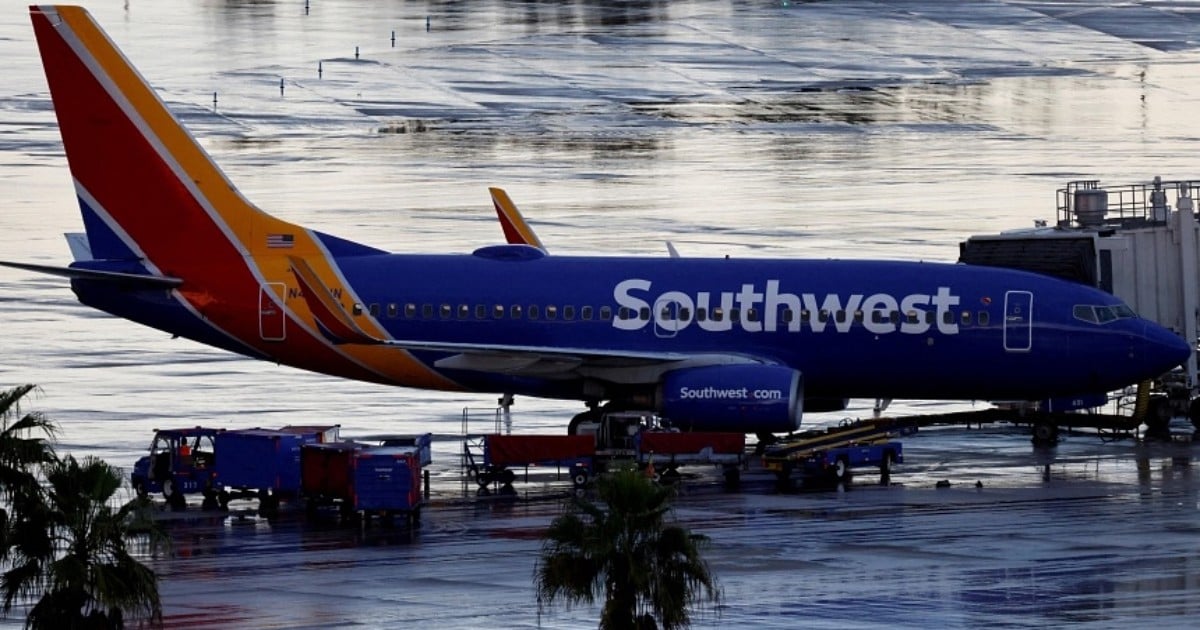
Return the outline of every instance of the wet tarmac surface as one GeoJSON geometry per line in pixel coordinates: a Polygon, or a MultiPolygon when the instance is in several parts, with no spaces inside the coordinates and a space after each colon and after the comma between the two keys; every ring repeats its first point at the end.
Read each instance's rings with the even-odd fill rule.
{"type": "MultiPolygon", "coordinates": [[[[961,240],[1053,217],[1053,191],[1074,178],[1122,182],[1189,177],[1198,140],[1200,8],[1189,2],[890,1],[886,2],[387,2],[347,0],[296,2],[84,2],[250,199],[281,218],[396,251],[466,251],[501,240],[485,187],[504,185],[552,252],[664,254],[668,239],[686,255],[858,257],[955,260],[961,240]]],[[[769,477],[749,475],[743,493],[725,494],[709,479],[688,479],[677,512],[687,525],[714,538],[709,556],[726,592],[720,617],[700,619],[699,627],[1051,627],[1060,625],[1190,627],[1197,612],[1197,497],[1192,446],[1071,437],[1052,452],[1034,452],[1025,435],[1000,427],[927,430],[905,440],[907,461],[888,488],[861,474],[848,490],[778,494],[769,477]]],[[[154,427],[341,423],[344,437],[434,431],[433,500],[417,533],[313,526],[286,515],[276,522],[220,517],[172,522],[173,553],[154,557],[171,627],[533,627],[539,624],[530,584],[538,535],[557,511],[559,486],[536,485],[515,500],[466,501],[458,467],[463,407],[482,411],[470,419],[472,433],[492,426],[493,397],[379,388],[244,360],[87,310],[76,303],[63,281],[0,269],[0,382],[42,384],[35,406],[63,424],[61,450],[129,466],[148,447],[154,427]]],[[[0,107],[0,259],[65,265],[69,256],[60,234],[81,226],[23,2],[0,2],[0,57],[6,60],[0,107]]],[[[577,404],[519,399],[513,431],[560,431],[577,404]]],[[[592,627],[597,611],[586,607],[541,618],[543,627],[592,627]]],[[[870,401],[858,401],[844,414],[810,414],[804,420],[815,427],[870,413],[870,401]]],[[[897,401],[895,414],[952,411],[971,405],[897,401]]]]}

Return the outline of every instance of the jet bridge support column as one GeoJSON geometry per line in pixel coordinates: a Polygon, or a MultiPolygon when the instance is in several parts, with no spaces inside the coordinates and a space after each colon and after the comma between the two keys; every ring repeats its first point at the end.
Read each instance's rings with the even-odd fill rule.
{"type": "Polygon", "coordinates": [[[1180,251],[1183,327],[1182,334],[1194,350],[1185,363],[1186,381],[1189,393],[1189,418],[1195,426],[1200,429],[1200,400],[1197,384],[1197,359],[1195,351],[1198,335],[1197,317],[1200,316],[1200,281],[1197,267],[1200,263],[1197,252],[1197,224],[1194,212],[1194,202],[1190,196],[1190,183],[1183,182],[1178,185],[1177,198],[1177,221],[1180,237],[1180,251]]]}

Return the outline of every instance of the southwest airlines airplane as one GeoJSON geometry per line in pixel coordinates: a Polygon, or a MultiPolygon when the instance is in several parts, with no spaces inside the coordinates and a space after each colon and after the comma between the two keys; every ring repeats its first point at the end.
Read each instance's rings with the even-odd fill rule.
{"type": "Polygon", "coordinates": [[[1139,317],[1113,296],[1085,286],[1019,271],[927,262],[549,256],[540,247],[521,244],[490,245],[464,255],[397,255],[286,222],[262,211],[245,199],[82,7],[35,5],[30,11],[87,234],[71,244],[77,260],[67,268],[13,263],[19,268],[66,275],[81,303],[142,324],[241,354],[337,376],[407,387],[573,399],[596,405],[658,410],[678,427],[768,433],[796,430],[803,410],[839,408],[850,397],[1031,400],[1105,392],[1167,372],[1187,358],[1190,345],[1171,332],[1139,317]]]}

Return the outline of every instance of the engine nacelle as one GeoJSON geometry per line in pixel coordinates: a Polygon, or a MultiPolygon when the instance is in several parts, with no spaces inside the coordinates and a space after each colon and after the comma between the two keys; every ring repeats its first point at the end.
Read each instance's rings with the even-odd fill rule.
{"type": "Polygon", "coordinates": [[[666,373],[658,393],[658,411],[675,426],[687,430],[756,433],[784,433],[796,430],[800,425],[803,403],[800,372],[787,367],[764,365],[721,365],[676,370],[666,373]]]}

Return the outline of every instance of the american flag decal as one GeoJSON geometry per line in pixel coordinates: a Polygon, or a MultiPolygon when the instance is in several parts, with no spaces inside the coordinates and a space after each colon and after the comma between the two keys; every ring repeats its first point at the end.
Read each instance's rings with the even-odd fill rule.
{"type": "Polygon", "coordinates": [[[294,242],[294,238],[293,234],[268,234],[266,238],[268,248],[291,248],[294,242]]]}

